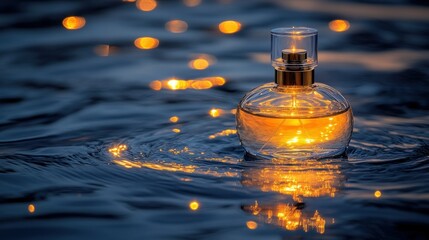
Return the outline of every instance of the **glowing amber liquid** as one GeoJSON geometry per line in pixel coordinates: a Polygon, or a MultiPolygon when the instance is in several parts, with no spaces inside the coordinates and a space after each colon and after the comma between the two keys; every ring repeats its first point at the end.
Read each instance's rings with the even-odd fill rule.
{"type": "Polygon", "coordinates": [[[243,145],[247,152],[255,156],[267,157],[292,158],[304,158],[313,157],[317,158],[342,154],[345,150],[350,138],[352,130],[352,113],[350,107],[344,111],[336,114],[319,117],[300,118],[286,117],[271,117],[260,115],[250,113],[240,108],[237,114],[238,127],[237,130],[243,145]]]}

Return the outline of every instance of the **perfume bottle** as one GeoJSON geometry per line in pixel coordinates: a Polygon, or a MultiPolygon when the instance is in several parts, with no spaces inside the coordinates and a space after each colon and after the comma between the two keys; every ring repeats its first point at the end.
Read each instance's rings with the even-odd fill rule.
{"type": "Polygon", "coordinates": [[[350,105],[347,101],[338,91],[331,87],[320,83],[314,83],[314,69],[317,65],[317,29],[303,27],[294,27],[290,28],[279,28],[271,30],[271,59],[275,72],[274,82],[264,84],[252,90],[243,97],[238,106],[236,117],[238,134],[242,145],[248,154],[258,158],[295,159],[322,158],[338,156],[344,153],[350,141],[353,128],[353,117],[350,105]]]}

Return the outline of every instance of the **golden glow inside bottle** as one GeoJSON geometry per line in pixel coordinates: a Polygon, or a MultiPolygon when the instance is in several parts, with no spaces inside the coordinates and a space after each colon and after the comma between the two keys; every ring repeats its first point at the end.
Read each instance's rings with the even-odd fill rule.
{"type": "Polygon", "coordinates": [[[317,29],[301,27],[293,27],[291,28],[279,28],[271,30],[271,54],[272,64],[275,69],[275,78],[273,83],[266,83],[252,90],[246,94],[239,104],[236,116],[238,133],[241,142],[247,153],[255,157],[268,158],[284,158],[301,159],[334,157],[344,153],[350,141],[353,128],[353,117],[351,108],[348,102],[338,91],[331,87],[320,83],[314,83],[314,69],[317,65],[317,29]]]}

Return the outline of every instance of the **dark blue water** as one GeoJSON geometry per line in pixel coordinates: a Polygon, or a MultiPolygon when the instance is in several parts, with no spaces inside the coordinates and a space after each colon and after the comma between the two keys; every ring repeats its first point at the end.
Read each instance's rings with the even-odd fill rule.
{"type": "Polygon", "coordinates": [[[0,3],[0,205],[0,233],[2,239],[339,239],[425,239],[429,225],[429,80],[429,7],[422,1],[355,2],[349,1],[204,1],[196,7],[187,7],[180,1],[159,1],[156,9],[150,12],[138,11],[134,4],[118,1],[71,1],[4,1],[0,3]],[[236,118],[231,112],[245,92],[274,78],[269,61],[269,29],[283,26],[306,26],[319,29],[319,63],[315,80],[335,87],[350,101],[355,117],[353,137],[346,157],[321,161],[290,161],[286,164],[243,161],[244,152],[234,131],[236,118]],[[192,79],[219,76],[226,79],[226,84],[202,90],[153,90],[148,86],[152,81],[173,78],[192,79]],[[188,68],[189,61],[197,54],[208,54],[215,59],[207,69],[200,71],[188,68]],[[217,23],[230,19],[238,20],[243,26],[237,34],[225,35],[217,31],[217,23]],[[63,18],[72,15],[85,16],[86,26],[71,32],[61,26],[63,18]],[[134,46],[134,40],[142,35],[159,39],[159,47],[149,50],[140,50],[134,46]],[[178,34],[167,31],[163,25],[172,18],[187,21],[188,31],[178,34]],[[337,18],[349,20],[350,30],[334,33],[327,24],[337,18]],[[110,45],[108,57],[99,56],[99,45],[110,45]],[[208,111],[219,108],[220,117],[212,117],[208,111]],[[178,123],[169,122],[171,116],[179,116],[178,123]]]}

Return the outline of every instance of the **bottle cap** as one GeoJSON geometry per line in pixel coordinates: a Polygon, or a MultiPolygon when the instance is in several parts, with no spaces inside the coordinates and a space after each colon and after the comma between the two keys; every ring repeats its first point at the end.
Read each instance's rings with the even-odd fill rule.
{"type": "Polygon", "coordinates": [[[276,70],[283,71],[309,71],[314,69],[318,65],[317,54],[317,39],[318,33],[316,29],[304,27],[290,27],[288,28],[278,28],[271,30],[271,55],[272,65],[276,70]]]}

